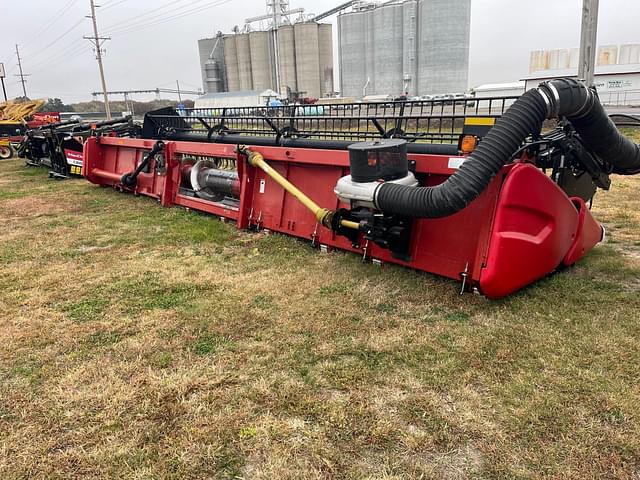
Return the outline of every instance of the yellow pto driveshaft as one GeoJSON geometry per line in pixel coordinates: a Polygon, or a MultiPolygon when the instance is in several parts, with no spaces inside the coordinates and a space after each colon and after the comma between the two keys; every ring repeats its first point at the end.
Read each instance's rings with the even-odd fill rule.
{"type": "MultiPolygon", "coordinates": [[[[248,157],[248,163],[252,166],[260,169],[268,175],[286,191],[292,195],[314,214],[318,222],[326,227],[331,229],[334,212],[318,205],[311,199],[269,165],[260,153],[249,150],[245,147],[239,147],[238,152],[245,153],[248,157]]],[[[340,226],[358,230],[360,225],[356,222],[345,220],[340,220],[340,226]]]]}

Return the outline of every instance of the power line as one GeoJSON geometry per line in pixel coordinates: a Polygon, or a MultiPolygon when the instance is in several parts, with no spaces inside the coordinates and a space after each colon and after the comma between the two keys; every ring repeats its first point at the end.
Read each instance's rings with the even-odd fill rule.
{"type": "Polygon", "coordinates": [[[116,1],[112,0],[112,1],[106,3],[102,5],[102,12],[103,12],[114,7],[127,1],[128,0],[122,0],[116,1]]]}
{"type": "Polygon", "coordinates": [[[63,38],[81,25],[84,20],[82,17],[79,21],[74,24],[67,30],[52,41],[47,44],[47,46],[39,50],[30,57],[33,58],[37,58],[42,55],[46,52],[56,44],[63,38]]]}
{"type": "MultiPolygon", "coordinates": [[[[46,57],[35,62],[35,66],[32,64],[32,70],[36,69],[39,71],[46,65],[52,64],[68,55],[72,55],[81,51],[86,44],[84,44],[75,39],[61,47],[57,48],[56,52],[46,57]]],[[[71,29],[66,32],[67,33],[73,30],[76,26],[81,24],[84,20],[82,17],[71,29]]]]}
{"type": "MultiPolygon", "coordinates": [[[[147,27],[161,24],[196,13],[200,12],[212,7],[218,6],[232,0],[215,0],[214,3],[207,5],[200,5],[193,8],[194,4],[213,0],[197,0],[190,2],[190,9],[178,8],[174,9],[155,15],[145,18],[134,20],[135,23],[128,25],[124,24],[117,28],[109,31],[109,34],[116,34],[128,33],[140,30],[147,27]]],[[[127,23],[131,23],[130,19],[127,23]]]]}
{"type": "Polygon", "coordinates": [[[91,14],[90,18],[92,19],[94,35],[93,37],[89,37],[85,36],[84,38],[90,40],[95,45],[96,51],[96,58],[98,63],[105,105],[105,112],[108,119],[111,119],[111,115],[109,103],[102,59],[102,46],[103,42],[110,39],[110,37],[100,37],[98,33],[94,0],[90,0],[91,14]]]}
{"type": "Polygon", "coordinates": [[[74,43],[63,50],[59,52],[53,56],[37,64],[32,69],[33,72],[36,73],[40,72],[50,65],[54,64],[59,62],[67,57],[74,57],[81,53],[85,51],[92,51],[86,44],[82,43],[74,43]]]}
{"type": "Polygon", "coordinates": [[[112,31],[108,34],[117,35],[122,35],[139,31],[143,29],[162,24],[209,9],[229,2],[233,0],[218,0],[214,3],[209,5],[204,5],[191,10],[184,11],[180,14],[171,16],[146,23],[143,23],[126,27],[121,30],[112,31]]]}
{"type": "MultiPolygon", "coordinates": [[[[140,15],[135,18],[131,18],[127,20],[123,20],[107,26],[103,30],[110,33],[113,31],[121,29],[129,28],[134,24],[145,22],[162,17],[173,12],[177,12],[184,9],[186,7],[179,6],[173,9],[178,4],[188,0],[174,0],[158,6],[151,12],[146,14],[140,15]],[[169,11],[162,12],[160,11],[166,9],[169,8],[169,11]]],[[[196,0],[191,2],[192,5],[207,0],[196,0]]]]}
{"type": "MultiPolygon", "coordinates": [[[[36,40],[40,38],[42,34],[49,30],[52,26],[70,10],[78,0],[69,0],[67,4],[61,8],[55,16],[39,30],[29,36],[31,38],[36,40]]],[[[27,50],[31,43],[27,41],[27,50]]]]}
{"type": "Polygon", "coordinates": [[[19,69],[19,75],[15,75],[20,77],[20,81],[22,85],[23,93],[25,98],[29,98],[27,97],[26,88],[26,82],[25,78],[26,76],[30,76],[30,74],[24,74],[22,69],[21,58],[19,52],[18,44],[15,45],[17,60],[19,69]]]}

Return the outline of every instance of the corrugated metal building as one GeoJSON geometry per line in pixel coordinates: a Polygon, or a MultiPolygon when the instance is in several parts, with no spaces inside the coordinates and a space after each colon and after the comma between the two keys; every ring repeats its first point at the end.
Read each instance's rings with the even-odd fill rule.
{"type": "Polygon", "coordinates": [[[206,92],[220,92],[224,91],[278,89],[283,96],[293,93],[319,98],[333,92],[333,56],[332,25],[313,22],[301,22],[291,25],[283,25],[275,31],[256,31],[227,35],[221,35],[212,39],[199,40],[200,60],[204,88],[206,92]],[[279,75],[279,86],[276,71],[279,75]],[[212,80],[213,77],[222,79],[212,80]]]}
{"type": "Polygon", "coordinates": [[[423,95],[466,91],[468,87],[468,71],[470,24],[470,0],[407,0],[390,3],[379,4],[373,3],[360,5],[357,10],[338,16],[338,29],[341,87],[341,95],[362,97],[368,95],[398,95],[405,92],[411,95],[423,95]]]}

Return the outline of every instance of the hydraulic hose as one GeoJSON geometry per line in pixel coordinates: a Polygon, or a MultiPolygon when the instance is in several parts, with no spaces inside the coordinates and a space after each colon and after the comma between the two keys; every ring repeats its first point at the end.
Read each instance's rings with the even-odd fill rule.
{"type": "Polygon", "coordinates": [[[589,89],[589,107],[585,114],[574,116],[567,115],[568,119],[580,136],[583,142],[601,159],[612,165],[614,174],[631,175],[640,173],[640,146],[623,136],[606,113],[596,95],[589,89]]]}
{"type": "Polygon", "coordinates": [[[526,92],[507,110],[457,172],[440,185],[429,187],[411,187],[390,183],[381,183],[374,192],[374,203],[378,209],[384,212],[424,218],[436,218],[451,215],[461,210],[482,193],[490,182],[529,135],[539,133],[545,118],[556,118],[564,115],[573,125],[585,144],[599,157],[613,166],[616,173],[633,174],[640,172],[640,147],[620,134],[606,114],[595,93],[576,80],[568,79],[559,79],[540,84],[538,88],[526,92]]]}

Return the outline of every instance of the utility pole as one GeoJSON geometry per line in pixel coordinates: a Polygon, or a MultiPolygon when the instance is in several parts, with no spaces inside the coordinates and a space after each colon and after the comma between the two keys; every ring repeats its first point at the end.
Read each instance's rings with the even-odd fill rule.
{"type": "Polygon", "coordinates": [[[599,0],[583,0],[582,15],[581,33],[578,74],[578,79],[584,81],[587,86],[591,87],[594,83],[594,73],[597,45],[597,29],[599,0]]]}
{"type": "Polygon", "coordinates": [[[15,45],[17,59],[19,70],[20,73],[15,76],[20,77],[20,81],[22,85],[23,93],[24,97],[27,98],[26,87],[25,85],[26,83],[25,77],[30,76],[30,74],[24,74],[22,68],[21,62],[21,58],[19,52],[18,44],[15,45]]]}
{"type": "Polygon", "coordinates": [[[2,87],[5,102],[7,101],[7,97],[5,85],[4,81],[5,75],[5,73],[4,64],[0,62],[0,80],[2,87]]]}
{"type": "Polygon", "coordinates": [[[271,6],[273,9],[273,30],[272,30],[274,50],[275,80],[275,88],[278,94],[282,95],[281,89],[279,61],[279,48],[278,29],[282,22],[282,12],[288,10],[288,3],[283,2],[280,0],[273,0],[271,3],[267,0],[267,7],[271,6]],[[282,3],[285,3],[286,7],[284,9],[282,3]]]}
{"type": "Polygon", "coordinates": [[[179,103],[182,103],[180,87],[179,82],[179,80],[176,80],[177,90],[178,97],[179,101],[179,103]]]}
{"type": "Polygon", "coordinates": [[[111,114],[108,97],[103,65],[102,58],[102,43],[107,40],[110,40],[110,37],[100,37],[98,34],[94,0],[90,0],[91,16],[87,17],[92,19],[94,35],[93,37],[84,36],[84,38],[89,40],[94,44],[96,51],[96,56],[99,67],[105,106],[105,111],[107,119],[111,119],[111,114]]]}

